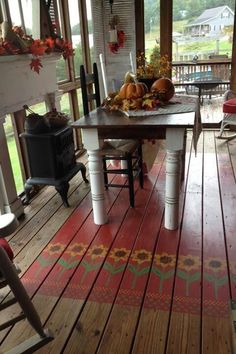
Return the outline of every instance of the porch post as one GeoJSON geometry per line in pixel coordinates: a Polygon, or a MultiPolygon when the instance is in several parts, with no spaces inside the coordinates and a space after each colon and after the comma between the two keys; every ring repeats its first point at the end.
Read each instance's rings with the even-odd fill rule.
{"type": "Polygon", "coordinates": [[[135,3],[135,25],[136,45],[136,52],[144,52],[145,50],[145,44],[144,17],[144,0],[136,0],[135,3]]]}
{"type": "MultiPolygon", "coordinates": [[[[161,56],[167,55],[170,62],[172,61],[172,29],[173,25],[172,24],[173,20],[172,16],[173,12],[173,0],[160,0],[160,50],[161,56]]],[[[170,69],[169,76],[170,78],[171,76],[171,71],[170,69]]]]}
{"type": "MultiPolygon", "coordinates": [[[[233,37],[232,54],[231,72],[230,85],[230,89],[234,91],[236,91],[236,19],[234,19],[234,24],[233,37]]],[[[234,13],[236,13],[236,1],[235,4],[235,9],[234,13]]]]}

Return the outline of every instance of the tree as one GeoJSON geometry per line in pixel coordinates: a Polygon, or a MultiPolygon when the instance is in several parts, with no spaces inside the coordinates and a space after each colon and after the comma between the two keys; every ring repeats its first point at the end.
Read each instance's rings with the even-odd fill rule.
{"type": "Polygon", "coordinates": [[[158,0],[145,0],[145,10],[144,8],[145,14],[145,33],[151,32],[150,31],[150,27],[154,25],[158,25],[160,22],[160,1],[158,0]]]}
{"type": "MultiPolygon", "coordinates": [[[[74,25],[71,30],[72,35],[80,35],[81,33],[80,25],[79,23],[75,25],[74,25]]],[[[89,20],[88,21],[88,30],[89,34],[92,34],[93,32],[93,24],[91,19],[89,20]]]]}

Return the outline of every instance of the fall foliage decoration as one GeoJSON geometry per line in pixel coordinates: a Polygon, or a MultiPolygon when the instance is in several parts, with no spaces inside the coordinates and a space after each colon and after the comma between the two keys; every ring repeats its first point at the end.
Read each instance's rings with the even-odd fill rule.
{"type": "Polygon", "coordinates": [[[9,27],[7,22],[2,22],[0,30],[0,56],[9,55],[32,54],[32,58],[30,64],[30,69],[39,74],[40,70],[43,66],[41,61],[41,57],[46,54],[51,54],[49,53],[56,52],[61,53],[64,59],[74,55],[74,51],[71,43],[60,38],[54,38],[50,37],[43,39],[34,39],[30,36],[25,34],[21,27],[17,26],[9,27]]]}
{"type": "Polygon", "coordinates": [[[158,108],[162,103],[155,94],[149,93],[145,93],[142,97],[134,98],[135,97],[129,98],[121,98],[119,91],[114,93],[109,93],[108,97],[104,100],[103,105],[103,107],[111,111],[116,110],[128,111],[131,110],[153,110],[158,108]]]}
{"type": "Polygon", "coordinates": [[[31,61],[30,66],[31,70],[32,70],[38,73],[39,75],[40,68],[44,67],[43,66],[40,60],[41,59],[35,58],[34,57],[31,61]]]}
{"type": "Polygon", "coordinates": [[[175,91],[174,86],[171,80],[166,78],[162,78],[155,81],[150,91],[149,91],[147,86],[143,83],[135,81],[135,75],[130,72],[126,72],[124,79],[124,83],[121,87],[119,91],[109,93],[102,105],[106,109],[111,111],[116,110],[126,111],[133,110],[137,111],[140,110],[145,110],[150,111],[158,109],[158,107],[165,106],[168,102],[174,95],[175,91]]]}
{"type": "Polygon", "coordinates": [[[125,32],[121,30],[117,30],[117,41],[116,43],[112,42],[108,42],[109,50],[114,54],[118,53],[119,49],[124,47],[124,45],[126,37],[125,32]]]}
{"type": "Polygon", "coordinates": [[[138,80],[143,78],[148,79],[164,77],[168,76],[168,74],[171,68],[171,64],[169,60],[167,55],[161,56],[160,54],[160,50],[158,46],[155,46],[152,53],[150,56],[150,60],[148,61],[143,52],[139,53],[137,57],[137,67],[136,76],[138,80]]]}
{"type": "Polygon", "coordinates": [[[109,22],[109,37],[108,46],[111,53],[116,54],[118,53],[119,49],[124,47],[124,45],[126,38],[125,32],[122,30],[118,30],[117,27],[120,22],[119,16],[116,15],[112,17],[112,18],[109,22]]]}

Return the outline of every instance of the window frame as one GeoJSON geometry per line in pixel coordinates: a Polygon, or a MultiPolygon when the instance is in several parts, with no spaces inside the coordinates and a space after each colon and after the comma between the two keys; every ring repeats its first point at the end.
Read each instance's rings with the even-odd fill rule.
{"type": "MultiPolygon", "coordinates": [[[[75,64],[72,56],[65,62],[66,68],[66,79],[62,81],[58,81],[58,87],[62,92],[64,94],[68,94],[72,121],[74,121],[80,118],[79,108],[79,101],[77,95],[77,90],[81,89],[80,78],[76,77],[74,67],[75,64]]],[[[91,72],[91,63],[89,43],[89,37],[87,13],[86,0],[77,0],[79,12],[79,18],[81,30],[81,41],[83,57],[83,62],[87,70],[91,72]]],[[[72,38],[69,13],[68,8],[68,0],[51,0],[51,6],[54,5],[54,15],[59,24],[59,15],[61,22],[61,33],[58,33],[66,40],[72,43],[72,38]]],[[[27,160],[26,151],[19,142],[19,135],[23,132],[24,128],[25,113],[23,109],[21,114],[18,113],[11,115],[14,122],[14,132],[17,144],[18,154],[20,158],[20,168],[21,168],[24,181],[29,177],[29,167],[27,164],[27,160]]],[[[12,26],[9,5],[9,0],[0,0],[0,19],[8,21],[9,25],[12,26]]],[[[84,151],[83,149],[81,133],[77,130],[74,134],[76,156],[78,156],[84,151]]],[[[19,15],[24,28],[24,19],[22,5],[22,0],[18,0],[19,6],[19,15]]]]}

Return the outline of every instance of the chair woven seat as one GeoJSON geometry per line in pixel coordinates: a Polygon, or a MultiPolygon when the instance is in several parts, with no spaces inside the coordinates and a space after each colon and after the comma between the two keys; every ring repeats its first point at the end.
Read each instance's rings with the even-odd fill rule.
{"type": "Polygon", "coordinates": [[[112,142],[106,141],[105,141],[101,151],[102,153],[102,155],[107,155],[116,157],[120,156],[124,156],[124,157],[128,154],[133,154],[137,148],[137,147],[139,143],[138,141],[131,140],[130,142],[120,146],[117,148],[115,148],[112,144],[112,142]]]}
{"type": "Polygon", "coordinates": [[[236,98],[234,98],[229,100],[228,100],[223,103],[223,113],[227,113],[236,114],[236,98]]]}

